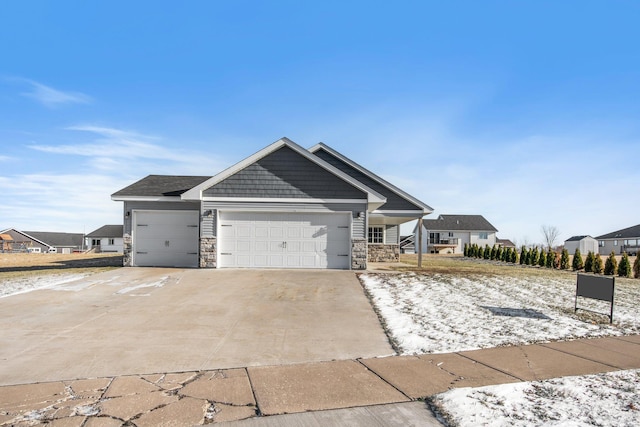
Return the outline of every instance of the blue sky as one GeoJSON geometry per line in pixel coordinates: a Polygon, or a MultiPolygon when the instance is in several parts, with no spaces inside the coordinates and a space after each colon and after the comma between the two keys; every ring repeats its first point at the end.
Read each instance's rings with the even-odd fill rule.
{"type": "Polygon", "coordinates": [[[0,188],[4,201],[0,205],[0,226],[28,230],[89,232],[106,223],[121,223],[121,203],[110,201],[111,193],[149,174],[213,175],[285,135],[306,148],[322,141],[434,207],[432,218],[441,213],[482,214],[499,229],[499,237],[530,243],[543,241],[539,228],[545,223],[560,228],[562,240],[577,234],[598,235],[640,223],[639,168],[640,146],[640,2],[622,1],[435,1],[397,2],[203,1],[199,2],[41,1],[4,2],[0,15],[0,188]]]}

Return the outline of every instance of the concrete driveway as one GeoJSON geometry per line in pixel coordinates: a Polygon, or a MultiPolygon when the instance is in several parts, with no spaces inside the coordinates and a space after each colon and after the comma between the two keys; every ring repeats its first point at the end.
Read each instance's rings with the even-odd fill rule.
{"type": "Polygon", "coordinates": [[[122,268],[46,290],[40,290],[0,299],[0,385],[142,373],[173,372],[372,357],[394,353],[354,273],[343,271],[150,269],[144,268],[122,268]]]}

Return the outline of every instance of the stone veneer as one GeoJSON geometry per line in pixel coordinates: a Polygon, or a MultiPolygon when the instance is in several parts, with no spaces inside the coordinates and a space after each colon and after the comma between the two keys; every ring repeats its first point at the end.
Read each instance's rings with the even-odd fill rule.
{"type": "Polygon", "coordinates": [[[217,268],[217,262],[216,253],[217,247],[216,243],[217,241],[216,237],[200,237],[200,244],[199,267],[202,268],[217,268]]]}
{"type": "Polygon", "coordinates": [[[123,237],[123,266],[128,267],[132,267],[132,238],[130,234],[126,233],[123,237]]]}
{"type": "Polygon", "coordinates": [[[398,244],[368,244],[368,255],[367,260],[370,262],[399,262],[400,249],[398,244]]]}
{"type": "Polygon", "coordinates": [[[367,243],[365,238],[352,238],[351,263],[351,270],[365,270],[367,265],[367,243]]]}

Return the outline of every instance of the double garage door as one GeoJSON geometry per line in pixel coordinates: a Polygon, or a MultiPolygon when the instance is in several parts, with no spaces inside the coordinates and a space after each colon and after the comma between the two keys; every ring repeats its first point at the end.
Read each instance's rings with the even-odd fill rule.
{"type": "Polygon", "coordinates": [[[218,219],[218,263],[220,267],[267,268],[325,268],[350,269],[351,229],[351,216],[345,213],[284,213],[262,212],[220,212],[218,219]]]}
{"type": "Polygon", "coordinates": [[[133,238],[133,265],[138,266],[173,267],[197,267],[199,263],[198,251],[199,247],[199,211],[134,211],[132,224],[133,238]]]}
{"type": "MultiPolygon", "coordinates": [[[[284,213],[262,212],[220,212],[218,219],[218,266],[234,268],[318,268],[349,269],[351,246],[351,218],[349,213],[284,213]]],[[[133,242],[133,266],[199,267],[199,211],[134,211],[132,220],[133,242]]]]}

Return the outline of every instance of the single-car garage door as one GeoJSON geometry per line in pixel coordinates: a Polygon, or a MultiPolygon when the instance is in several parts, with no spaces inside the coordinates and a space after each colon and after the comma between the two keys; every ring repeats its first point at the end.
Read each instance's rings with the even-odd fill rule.
{"type": "Polygon", "coordinates": [[[349,213],[284,213],[262,212],[220,212],[218,225],[219,267],[289,268],[325,268],[350,269],[351,227],[351,217],[349,213]]]}
{"type": "Polygon", "coordinates": [[[138,266],[193,267],[198,267],[199,227],[199,211],[133,211],[133,265],[138,266]]]}

